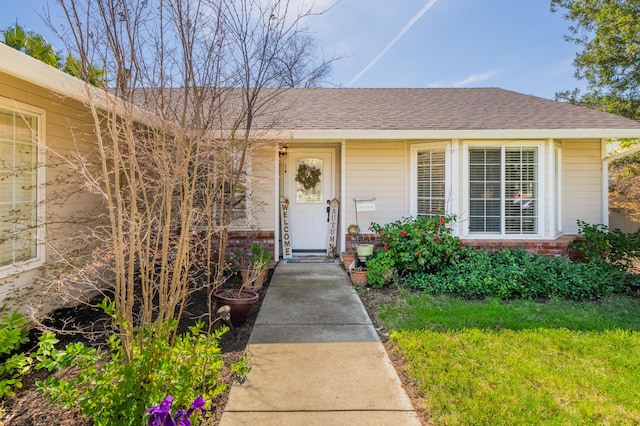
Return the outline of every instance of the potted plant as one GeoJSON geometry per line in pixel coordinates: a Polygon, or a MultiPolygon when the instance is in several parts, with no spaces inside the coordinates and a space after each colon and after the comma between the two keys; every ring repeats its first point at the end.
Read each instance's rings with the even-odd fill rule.
{"type": "Polygon", "coordinates": [[[350,275],[353,286],[365,286],[368,284],[367,275],[367,268],[362,266],[357,266],[351,270],[350,275]]]}
{"type": "Polygon", "coordinates": [[[223,306],[229,306],[230,310],[230,320],[234,327],[241,326],[245,321],[253,306],[260,296],[255,290],[261,288],[268,272],[272,257],[271,251],[257,243],[253,243],[251,247],[251,254],[245,267],[241,269],[242,283],[239,289],[230,288],[218,289],[213,292],[213,296],[217,304],[217,309],[223,306]],[[261,280],[259,286],[256,283],[261,280]]]}
{"type": "Polygon", "coordinates": [[[273,256],[271,252],[265,247],[257,243],[253,243],[250,249],[251,255],[246,266],[240,270],[243,282],[243,288],[248,288],[254,290],[260,289],[266,280],[270,264],[273,256]]]}
{"type": "Polygon", "coordinates": [[[354,261],[356,256],[356,252],[353,250],[345,250],[345,251],[341,253],[341,256],[342,260],[345,270],[349,271],[350,266],[354,261]]]}

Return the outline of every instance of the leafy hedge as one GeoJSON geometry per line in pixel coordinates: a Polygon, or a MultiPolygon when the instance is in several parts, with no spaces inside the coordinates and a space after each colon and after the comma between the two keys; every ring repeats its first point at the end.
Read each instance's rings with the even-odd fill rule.
{"type": "Polygon", "coordinates": [[[503,249],[490,255],[486,250],[478,251],[462,246],[459,239],[451,234],[450,224],[456,217],[444,215],[430,217],[409,217],[384,225],[372,224],[371,229],[378,234],[383,245],[367,263],[369,285],[376,289],[392,282],[399,282],[406,287],[423,290],[436,294],[448,294],[477,299],[492,297],[507,299],[542,299],[557,298],[571,300],[594,300],[613,293],[637,290],[640,286],[640,277],[626,274],[630,269],[633,259],[640,255],[640,235],[624,234],[618,230],[610,231],[603,225],[591,225],[578,221],[579,229],[583,239],[573,246],[582,253],[586,263],[577,263],[566,259],[530,254],[521,249],[503,249]]]}
{"type": "Polygon", "coordinates": [[[557,298],[573,300],[597,299],[610,294],[625,291],[625,274],[611,265],[591,263],[578,263],[555,257],[550,257],[530,254],[520,249],[515,250],[505,249],[490,254],[486,251],[477,251],[469,249],[459,263],[448,267],[434,274],[411,274],[402,283],[409,288],[421,289],[434,294],[451,294],[467,298],[482,299],[488,297],[496,297],[504,299],[542,299],[557,298]]]}
{"type": "Polygon", "coordinates": [[[371,223],[371,229],[379,235],[382,246],[367,263],[367,275],[369,284],[375,288],[382,287],[390,281],[415,273],[433,273],[441,270],[447,266],[458,262],[459,258],[458,253],[462,248],[459,238],[451,235],[450,223],[456,220],[454,216],[443,215],[423,216],[403,218],[383,226],[376,223],[371,223]]]}
{"type": "Polygon", "coordinates": [[[584,256],[585,260],[592,263],[607,264],[614,266],[624,272],[629,271],[633,266],[633,262],[640,257],[640,234],[625,233],[618,229],[611,231],[607,226],[600,224],[589,224],[583,221],[577,221],[581,239],[573,243],[573,247],[579,251],[584,256]]]}

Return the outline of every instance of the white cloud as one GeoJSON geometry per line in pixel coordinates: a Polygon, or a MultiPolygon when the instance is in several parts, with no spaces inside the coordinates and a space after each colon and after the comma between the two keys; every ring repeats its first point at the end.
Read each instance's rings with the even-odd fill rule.
{"type": "Polygon", "coordinates": [[[462,87],[473,85],[480,82],[488,80],[492,78],[498,74],[498,70],[494,70],[489,72],[481,74],[474,74],[456,82],[451,83],[451,82],[436,81],[436,82],[427,83],[425,87],[429,88],[433,88],[462,87]]]}
{"type": "Polygon", "coordinates": [[[496,70],[481,74],[477,74],[471,75],[459,81],[452,84],[453,87],[463,87],[474,84],[491,79],[493,77],[497,74],[496,70]]]}

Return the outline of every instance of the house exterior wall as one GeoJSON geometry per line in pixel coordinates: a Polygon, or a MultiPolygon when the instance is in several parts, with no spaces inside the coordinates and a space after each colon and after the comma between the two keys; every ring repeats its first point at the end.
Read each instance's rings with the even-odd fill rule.
{"type": "Polygon", "coordinates": [[[602,146],[601,139],[595,140],[565,140],[561,141],[563,159],[562,172],[562,229],[565,234],[574,234],[578,233],[577,220],[581,220],[592,224],[605,223],[606,219],[602,217],[603,189],[603,177],[602,146]]]}
{"type": "Polygon", "coordinates": [[[345,225],[356,224],[356,215],[354,199],[370,199],[375,198],[376,210],[372,212],[358,212],[358,224],[362,233],[367,233],[371,222],[382,223],[387,223],[409,214],[409,167],[408,144],[403,141],[346,141],[345,154],[345,181],[346,187],[345,198],[346,216],[345,225]]]}
{"type": "Polygon", "coordinates": [[[276,168],[275,149],[265,148],[252,152],[251,159],[251,164],[249,172],[250,178],[250,190],[251,194],[250,201],[250,228],[273,232],[276,221],[276,211],[274,191],[277,191],[276,180],[276,168]]]}
{"type": "Polygon", "coordinates": [[[345,196],[347,204],[345,227],[355,222],[355,207],[351,205],[353,198],[376,198],[376,211],[357,214],[361,235],[356,239],[345,236],[347,249],[358,242],[376,242],[375,236],[367,235],[370,222],[386,223],[411,215],[410,172],[411,165],[410,154],[412,146],[428,147],[430,144],[447,147],[449,154],[447,178],[450,191],[446,204],[449,213],[455,214],[458,218],[456,234],[475,246],[517,246],[525,245],[530,251],[553,255],[564,255],[570,239],[560,239],[558,244],[551,246],[545,242],[554,239],[563,234],[577,234],[577,219],[601,224],[602,196],[601,140],[570,140],[558,141],[551,139],[523,140],[453,140],[447,141],[346,141],[345,154],[345,196]],[[471,146],[500,146],[508,144],[539,147],[539,229],[537,235],[507,235],[502,237],[466,233],[468,186],[464,150],[471,146]]]}
{"type": "MultiPolygon", "coordinates": [[[[90,120],[84,107],[80,102],[59,98],[47,90],[37,86],[25,83],[16,78],[0,73],[0,97],[6,105],[25,105],[43,110],[44,124],[44,134],[39,135],[45,146],[45,173],[44,198],[46,231],[45,240],[40,248],[44,253],[45,264],[54,265],[59,261],[58,253],[64,253],[67,249],[80,247],[86,224],[80,225],[76,219],[96,218],[103,209],[99,198],[83,190],[83,179],[79,174],[72,171],[65,163],[72,152],[80,151],[87,154],[92,148],[93,139],[86,134],[92,130],[90,120]]],[[[26,267],[18,271],[8,269],[0,278],[0,314],[3,308],[9,310],[17,309],[26,310],[26,304],[47,303],[43,308],[44,312],[57,304],[54,294],[49,293],[45,296],[35,280],[42,272],[42,268],[26,267]]]]}
{"type": "MultiPolygon", "coordinates": [[[[453,140],[347,140],[343,141],[345,158],[339,161],[336,168],[336,193],[341,194],[340,188],[344,188],[344,218],[339,218],[345,229],[356,222],[354,199],[375,199],[376,210],[372,212],[360,212],[357,219],[362,233],[357,239],[345,235],[345,250],[360,242],[377,242],[376,238],[368,229],[371,222],[386,223],[411,215],[411,152],[413,147],[445,146],[449,152],[447,177],[450,190],[446,203],[448,211],[458,216],[459,223],[455,233],[463,238],[468,245],[487,247],[524,247],[529,251],[551,255],[565,255],[570,238],[556,238],[564,234],[574,235],[577,231],[576,220],[580,219],[599,223],[602,208],[600,140],[557,140],[551,139],[519,140],[515,139],[503,140],[453,140]],[[504,144],[536,146],[540,149],[539,198],[539,232],[535,235],[510,235],[498,238],[494,235],[464,235],[467,214],[468,183],[464,178],[466,167],[464,150],[471,146],[500,146],[504,144]],[[339,174],[341,169],[344,173],[344,187],[339,174]]],[[[254,178],[252,188],[255,198],[250,229],[243,230],[248,245],[257,229],[271,234],[259,234],[268,246],[272,234],[276,245],[278,216],[278,207],[273,193],[255,189],[276,187],[277,160],[273,149],[265,149],[252,159],[254,178]]],[[[305,147],[302,141],[293,141],[292,146],[305,147]]],[[[237,243],[242,246],[242,238],[237,243]]]]}

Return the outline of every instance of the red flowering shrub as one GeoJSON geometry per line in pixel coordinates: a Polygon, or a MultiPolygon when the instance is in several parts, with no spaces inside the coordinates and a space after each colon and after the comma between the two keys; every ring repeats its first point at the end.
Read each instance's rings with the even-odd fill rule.
{"type": "Polygon", "coordinates": [[[439,271],[446,265],[458,262],[458,252],[463,249],[458,238],[451,235],[451,228],[446,225],[456,220],[454,216],[443,216],[429,217],[424,216],[403,218],[395,222],[383,226],[372,222],[371,229],[379,234],[384,250],[377,251],[367,263],[369,284],[373,287],[380,287],[394,279],[400,279],[404,276],[415,272],[432,273],[439,271]]]}

